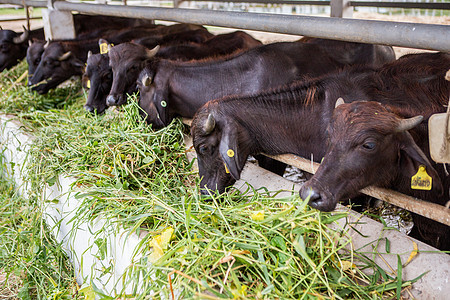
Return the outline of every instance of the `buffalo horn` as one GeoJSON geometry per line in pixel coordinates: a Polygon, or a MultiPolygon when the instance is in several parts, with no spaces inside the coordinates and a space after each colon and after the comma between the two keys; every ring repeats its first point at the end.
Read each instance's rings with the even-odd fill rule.
{"type": "Polygon", "coordinates": [[[63,61],[67,59],[71,56],[71,51],[69,51],[65,53],[61,56],[60,56],[58,60],[61,61],[63,61]]]}
{"type": "Polygon", "coordinates": [[[160,47],[158,44],[157,46],[156,46],[152,49],[151,50],[147,49],[147,57],[150,58],[154,57],[157,53],[160,47]]]}
{"type": "Polygon", "coordinates": [[[49,46],[50,42],[50,40],[47,40],[43,47],[45,49],[49,46]]]}
{"type": "Polygon", "coordinates": [[[151,85],[151,78],[147,75],[149,74],[145,74],[143,79],[142,82],[145,87],[146,85],[146,87],[151,85]]]}
{"type": "Polygon", "coordinates": [[[87,59],[88,58],[92,56],[92,51],[89,50],[87,55],[87,59]]]}
{"type": "Polygon", "coordinates": [[[207,119],[204,124],[203,129],[204,133],[207,135],[209,134],[214,130],[215,126],[215,120],[212,114],[209,114],[207,119]]]}
{"type": "Polygon", "coordinates": [[[343,99],[344,98],[339,97],[336,102],[335,104],[335,108],[336,108],[340,105],[345,103],[343,99]]]}
{"type": "Polygon", "coordinates": [[[3,29],[0,25],[0,30],[4,30],[3,29]]]}
{"type": "Polygon", "coordinates": [[[400,120],[396,129],[395,132],[401,132],[409,130],[415,127],[422,122],[423,118],[424,117],[421,115],[406,119],[402,119],[400,120]]]}
{"type": "Polygon", "coordinates": [[[14,37],[13,40],[13,42],[16,44],[20,44],[24,42],[28,39],[29,34],[27,30],[23,30],[25,31],[18,37],[14,37]]]}

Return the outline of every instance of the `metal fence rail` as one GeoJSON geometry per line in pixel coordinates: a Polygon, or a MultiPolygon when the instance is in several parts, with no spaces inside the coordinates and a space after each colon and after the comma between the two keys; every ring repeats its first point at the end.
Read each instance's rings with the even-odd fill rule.
{"type": "MultiPolygon", "coordinates": [[[[349,1],[347,6],[358,7],[372,7],[397,8],[420,9],[429,9],[446,10],[450,10],[450,3],[435,3],[413,2],[397,2],[375,1],[349,1]]],[[[270,4],[300,5],[310,5],[325,6],[329,6],[331,1],[323,0],[224,0],[191,0],[197,2],[213,2],[236,3],[247,3],[270,4]]],[[[178,0],[178,3],[192,1],[190,0],[178,0]]]]}
{"type": "Polygon", "coordinates": [[[348,19],[321,17],[282,15],[276,14],[250,13],[169,8],[134,6],[121,6],[101,5],[58,1],[53,4],[56,9],[70,11],[74,10],[83,13],[91,13],[95,14],[171,21],[245,29],[299,35],[356,42],[391,45],[405,47],[443,51],[450,52],[450,26],[425,24],[348,19]]]}

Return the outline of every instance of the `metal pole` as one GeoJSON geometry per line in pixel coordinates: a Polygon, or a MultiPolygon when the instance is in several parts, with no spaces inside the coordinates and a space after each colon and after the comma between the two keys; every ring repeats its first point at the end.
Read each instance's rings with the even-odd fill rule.
{"type": "MultiPolygon", "coordinates": [[[[32,1],[24,1],[26,5],[30,6],[31,7],[47,7],[47,1],[36,1],[30,0],[32,1]]],[[[8,4],[23,5],[23,4],[22,0],[0,0],[0,3],[4,4],[8,4]]]]}
{"type": "Polygon", "coordinates": [[[347,18],[352,18],[353,14],[353,7],[349,5],[349,0],[331,0],[330,5],[331,10],[330,13],[330,17],[347,18]]]}
{"type": "Polygon", "coordinates": [[[73,10],[85,13],[147,19],[152,19],[236,28],[300,35],[356,42],[392,45],[397,46],[450,52],[450,25],[438,25],[349,19],[271,14],[199,10],[172,8],[130,6],[126,7],[57,1],[53,4],[56,9],[69,11],[73,10]]]}
{"type": "MultiPolygon", "coordinates": [[[[412,212],[423,216],[441,223],[450,226],[450,209],[434,203],[424,201],[395,191],[377,187],[370,186],[361,190],[361,192],[372,197],[382,200],[412,212]]],[[[320,164],[301,157],[290,154],[285,154],[287,155],[267,156],[298,168],[304,171],[314,174],[317,170],[320,164]]]]}

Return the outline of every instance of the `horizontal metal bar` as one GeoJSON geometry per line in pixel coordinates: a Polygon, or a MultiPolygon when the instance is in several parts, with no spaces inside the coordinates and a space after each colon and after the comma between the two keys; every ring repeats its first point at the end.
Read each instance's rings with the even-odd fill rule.
{"type": "MultiPolygon", "coordinates": [[[[433,3],[411,2],[394,2],[372,1],[368,2],[364,1],[349,1],[348,4],[349,6],[358,7],[379,7],[392,8],[425,9],[450,10],[450,3],[433,3]]],[[[294,5],[305,5],[326,6],[330,6],[330,1],[326,1],[314,0],[311,1],[307,0],[306,1],[300,0],[285,0],[287,1],[279,0],[217,0],[194,0],[197,2],[214,2],[237,3],[250,3],[271,4],[294,5]]],[[[191,0],[183,0],[179,2],[185,2],[191,0]]]]}
{"type": "MultiPolygon", "coordinates": [[[[440,205],[421,200],[395,191],[371,186],[361,190],[361,192],[372,197],[379,199],[399,207],[426,217],[444,224],[450,226],[450,209],[444,207],[440,205]]],[[[310,173],[314,175],[320,165],[320,164],[296,155],[286,154],[285,155],[267,156],[310,173]]],[[[183,118],[183,123],[191,127],[192,120],[193,119],[183,118]]]]}
{"type": "MultiPolygon", "coordinates": [[[[279,0],[224,0],[226,1],[220,0],[194,0],[192,1],[199,2],[214,2],[235,3],[250,3],[271,4],[275,4],[296,5],[309,5],[324,6],[328,6],[330,5],[330,1],[312,0],[313,1],[307,0],[285,0],[287,1],[279,0]]],[[[179,2],[186,2],[191,0],[183,0],[179,2]]]]}
{"type": "Polygon", "coordinates": [[[375,1],[368,2],[362,1],[349,1],[349,6],[360,7],[374,7],[395,8],[418,9],[427,9],[446,10],[450,10],[450,3],[434,3],[412,2],[385,2],[379,1],[381,2],[375,1]]]}
{"type": "MultiPolygon", "coordinates": [[[[25,3],[27,6],[34,7],[47,7],[47,1],[40,1],[29,0],[25,1],[25,3]]],[[[23,2],[20,0],[0,0],[0,3],[5,4],[12,4],[20,6],[23,6],[23,2]]]]}
{"type": "MultiPolygon", "coordinates": [[[[349,1],[348,5],[356,7],[380,7],[391,8],[424,9],[450,10],[450,3],[434,3],[412,2],[395,2],[373,1],[349,1]]],[[[197,2],[215,2],[238,3],[250,3],[273,4],[301,5],[329,6],[331,1],[311,0],[285,0],[287,1],[279,0],[229,0],[225,1],[219,0],[194,0],[197,2]]],[[[24,2],[29,6],[36,7],[47,7],[47,1],[39,1],[29,0],[24,2]]],[[[0,3],[9,4],[13,4],[22,6],[23,4],[21,0],[0,0],[0,3]]],[[[179,2],[190,1],[188,0],[184,0],[179,2]]]]}
{"type": "Polygon", "coordinates": [[[85,13],[92,13],[102,15],[107,15],[171,21],[245,29],[316,37],[356,42],[392,45],[397,46],[450,52],[450,25],[440,25],[409,23],[323,17],[301,16],[274,14],[235,12],[188,9],[134,6],[117,6],[73,3],[58,1],[53,4],[56,9],[63,10],[73,10],[85,13]]]}
{"type": "MultiPolygon", "coordinates": [[[[372,197],[385,201],[394,205],[436,221],[446,225],[450,226],[450,209],[449,209],[437,204],[421,200],[395,191],[377,187],[371,187],[367,187],[361,190],[361,192],[372,197]]],[[[285,163],[296,167],[304,171],[314,174],[317,170],[320,164],[304,158],[290,154],[274,156],[267,155],[270,157],[285,163]]]]}
{"type": "MultiPolygon", "coordinates": [[[[0,19],[0,22],[4,22],[17,21],[23,21],[28,19],[25,16],[24,18],[18,18],[4,19],[0,19]]],[[[30,17],[29,19],[32,20],[38,19],[42,19],[42,17],[30,17]]]]}

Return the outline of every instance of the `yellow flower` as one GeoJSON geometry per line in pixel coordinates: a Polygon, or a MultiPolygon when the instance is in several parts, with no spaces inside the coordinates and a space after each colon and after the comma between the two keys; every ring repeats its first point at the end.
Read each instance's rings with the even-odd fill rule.
{"type": "Polygon", "coordinates": [[[252,220],[256,221],[260,221],[264,220],[264,211],[256,211],[251,214],[251,216],[252,220]]]}
{"type": "Polygon", "coordinates": [[[154,236],[150,241],[149,244],[153,249],[153,252],[152,252],[149,257],[149,261],[153,263],[157,261],[164,255],[164,251],[167,250],[169,243],[173,236],[174,229],[170,227],[168,228],[167,228],[159,235],[154,236]]]}

